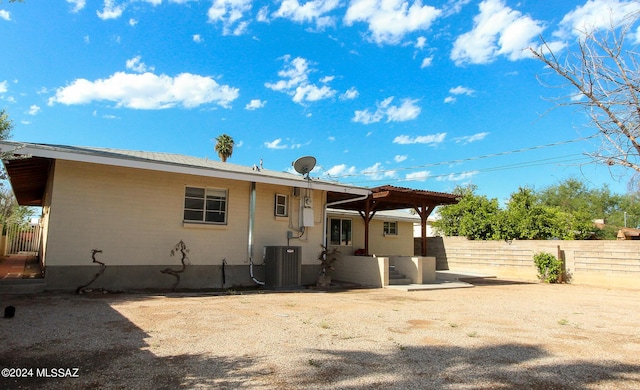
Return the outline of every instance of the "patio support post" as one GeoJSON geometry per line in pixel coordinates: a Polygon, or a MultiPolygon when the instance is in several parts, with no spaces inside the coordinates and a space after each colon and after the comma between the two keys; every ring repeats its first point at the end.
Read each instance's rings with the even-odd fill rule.
{"type": "Polygon", "coordinates": [[[426,235],[427,221],[428,217],[434,209],[436,207],[433,205],[422,204],[421,206],[417,206],[413,207],[421,218],[421,256],[425,257],[427,254],[427,242],[426,235]]]}
{"type": "Polygon", "coordinates": [[[369,198],[364,201],[364,211],[359,212],[364,221],[365,228],[364,231],[364,250],[366,255],[369,256],[369,228],[371,220],[375,214],[375,210],[372,212],[372,200],[369,198]]]}

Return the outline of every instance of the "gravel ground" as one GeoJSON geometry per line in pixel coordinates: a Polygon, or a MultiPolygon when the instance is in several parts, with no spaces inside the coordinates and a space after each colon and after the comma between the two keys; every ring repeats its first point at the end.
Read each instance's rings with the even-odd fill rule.
{"type": "MultiPolygon", "coordinates": [[[[531,284],[497,280],[475,281],[475,288],[410,292],[381,289],[360,289],[347,291],[253,292],[220,295],[208,294],[89,294],[85,295],[47,294],[32,296],[0,296],[2,307],[10,304],[16,306],[16,318],[0,320],[0,368],[20,369],[25,378],[0,377],[0,388],[76,389],[81,388],[120,389],[233,388],[270,389],[390,389],[431,388],[460,389],[495,388],[640,389],[640,319],[638,290],[604,289],[584,286],[531,284]]],[[[3,371],[3,375],[18,375],[18,370],[3,371]]]]}

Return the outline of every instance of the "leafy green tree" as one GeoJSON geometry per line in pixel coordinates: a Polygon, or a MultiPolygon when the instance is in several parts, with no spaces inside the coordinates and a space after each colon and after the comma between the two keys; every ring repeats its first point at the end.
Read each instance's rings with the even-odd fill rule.
{"type": "MultiPolygon", "coordinates": [[[[524,187],[513,193],[504,210],[500,208],[496,199],[489,199],[485,196],[477,195],[475,186],[457,187],[453,192],[461,196],[459,204],[442,207],[439,211],[441,219],[433,224],[440,234],[455,236],[464,236],[470,239],[476,240],[500,239],[504,240],[519,239],[581,239],[590,238],[596,229],[593,224],[591,215],[582,205],[574,211],[567,205],[563,208],[544,203],[533,189],[524,187]]],[[[549,194],[554,192],[549,189],[549,194]]]]}
{"type": "Polygon", "coordinates": [[[222,162],[226,162],[228,158],[230,158],[233,152],[234,140],[228,134],[223,134],[215,138],[216,142],[215,149],[222,162]]]}
{"type": "Polygon", "coordinates": [[[548,209],[539,204],[532,189],[520,187],[518,191],[512,194],[507,205],[505,221],[512,236],[502,237],[498,237],[505,239],[545,239],[552,238],[553,224],[553,213],[548,209]]]}
{"type": "Polygon", "coordinates": [[[19,206],[12,192],[6,188],[0,186],[0,225],[6,226],[8,224],[17,224],[24,225],[29,223],[35,212],[35,209],[31,207],[19,206]]]}
{"type": "Polygon", "coordinates": [[[589,230],[596,234],[596,238],[605,239],[615,239],[618,229],[625,226],[625,212],[628,227],[636,227],[640,222],[640,198],[637,193],[621,194],[613,194],[607,185],[592,190],[584,183],[573,177],[555,185],[547,187],[537,193],[538,198],[543,205],[557,208],[563,212],[571,214],[575,219],[572,229],[581,231],[582,238],[589,235],[583,232],[589,230]],[[603,219],[607,223],[603,230],[594,229],[593,221],[603,219]]]}
{"type": "Polygon", "coordinates": [[[490,239],[494,236],[496,223],[500,210],[496,199],[489,199],[485,196],[476,195],[477,186],[472,185],[464,187],[456,187],[453,192],[461,197],[460,202],[456,204],[443,207],[440,211],[440,220],[434,223],[434,227],[440,232],[445,235],[452,236],[463,236],[473,240],[483,240],[490,239]]]}
{"type": "Polygon", "coordinates": [[[13,126],[13,121],[9,119],[9,116],[5,109],[0,110],[0,139],[4,140],[10,137],[12,129],[13,129],[14,125],[13,126]]]}

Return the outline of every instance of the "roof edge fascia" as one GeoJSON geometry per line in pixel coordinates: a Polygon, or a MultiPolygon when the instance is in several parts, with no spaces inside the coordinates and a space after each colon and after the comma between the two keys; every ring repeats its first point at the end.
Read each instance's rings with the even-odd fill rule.
{"type": "Polygon", "coordinates": [[[366,188],[306,180],[299,180],[282,178],[265,175],[258,175],[249,173],[225,171],[214,168],[209,168],[173,163],[135,158],[102,156],[89,152],[80,153],[61,149],[65,146],[56,147],[52,145],[45,147],[32,143],[9,141],[0,141],[0,152],[16,152],[16,154],[55,159],[131,168],[143,169],[155,171],[211,177],[234,180],[287,186],[359,195],[367,195],[372,192],[366,188]]]}

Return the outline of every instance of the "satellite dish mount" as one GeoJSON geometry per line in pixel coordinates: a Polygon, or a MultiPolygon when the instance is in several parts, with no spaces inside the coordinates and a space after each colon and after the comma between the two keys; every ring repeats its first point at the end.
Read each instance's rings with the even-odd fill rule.
{"type": "Polygon", "coordinates": [[[312,156],[305,156],[299,158],[293,162],[293,166],[295,171],[305,176],[306,180],[310,180],[309,174],[314,168],[316,164],[316,158],[312,156]]]}

